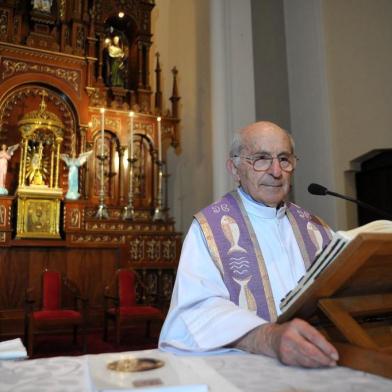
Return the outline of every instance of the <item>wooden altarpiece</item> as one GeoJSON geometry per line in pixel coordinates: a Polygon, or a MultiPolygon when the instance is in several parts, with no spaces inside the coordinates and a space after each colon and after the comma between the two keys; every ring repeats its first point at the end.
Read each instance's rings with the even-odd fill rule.
{"type": "Polygon", "coordinates": [[[9,194],[0,198],[0,335],[9,335],[22,330],[25,287],[39,287],[41,273],[46,268],[64,273],[79,286],[90,305],[90,325],[99,325],[102,316],[104,287],[111,282],[116,270],[121,267],[131,267],[137,270],[147,289],[138,289],[139,301],[166,307],[170,298],[181,245],[181,234],[177,233],[167,207],[167,191],[166,152],[170,146],[179,152],[179,132],[177,70],[172,69],[173,81],[169,108],[163,108],[161,85],[161,70],[159,54],[150,61],[151,33],[151,13],[155,5],[153,1],[84,0],[80,1],[24,2],[8,0],[0,3],[0,144],[20,146],[8,162],[5,187],[9,194]],[[26,171],[31,162],[33,151],[41,149],[48,164],[46,169],[41,165],[37,174],[47,174],[39,184],[26,171]],[[76,170],[77,192],[66,193],[71,186],[70,158],[76,159],[89,151],[89,157],[76,170]],[[33,225],[54,198],[55,206],[45,218],[54,220],[42,231],[43,224],[33,225]],[[155,89],[151,88],[150,62],[154,63],[155,89]],[[46,120],[35,116],[44,103],[46,120]],[[67,195],[81,195],[67,199],[67,195]],[[104,214],[98,214],[100,206],[104,214]]]}
{"type": "Polygon", "coordinates": [[[299,317],[309,321],[328,337],[338,350],[340,358],[338,364],[392,378],[392,234],[370,233],[362,233],[355,238],[331,265],[327,267],[306,291],[279,317],[278,322],[285,322],[295,317],[299,317]]]}

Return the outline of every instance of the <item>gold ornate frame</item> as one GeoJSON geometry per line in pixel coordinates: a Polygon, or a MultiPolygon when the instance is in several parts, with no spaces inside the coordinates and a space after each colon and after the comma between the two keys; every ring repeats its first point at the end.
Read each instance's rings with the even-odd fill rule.
{"type": "Polygon", "coordinates": [[[41,92],[42,98],[39,109],[28,113],[17,124],[22,137],[21,146],[21,160],[19,174],[19,184],[16,194],[18,198],[17,238],[60,238],[60,207],[62,196],[62,190],[59,186],[59,168],[61,144],[63,140],[64,126],[60,119],[53,113],[48,111],[45,101],[46,91],[41,92]]]}

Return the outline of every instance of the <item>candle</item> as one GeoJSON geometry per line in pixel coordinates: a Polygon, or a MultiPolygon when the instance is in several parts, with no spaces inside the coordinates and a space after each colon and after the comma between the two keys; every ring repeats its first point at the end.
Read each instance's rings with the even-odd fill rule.
{"type": "Polygon", "coordinates": [[[105,108],[101,108],[100,110],[101,116],[101,155],[103,159],[104,153],[104,137],[105,119],[104,115],[105,111],[105,108]]]}
{"type": "Polygon", "coordinates": [[[161,130],[161,117],[157,117],[158,126],[157,128],[158,132],[157,138],[158,136],[158,161],[162,162],[162,147],[161,130]]]}
{"type": "Polygon", "coordinates": [[[133,145],[133,128],[134,112],[132,111],[129,112],[130,122],[130,131],[129,138],[128,153],[128,157],[129,159],[133,159],[134,158],[133,145]]]}

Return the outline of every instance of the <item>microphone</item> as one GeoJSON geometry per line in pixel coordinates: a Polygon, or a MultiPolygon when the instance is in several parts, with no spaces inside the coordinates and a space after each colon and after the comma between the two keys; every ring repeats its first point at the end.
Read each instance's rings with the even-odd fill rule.
{"type": "Polygon", "coordinates": [[[311,183],[308,187],[308,192],[314,195],[329,195],[333,196],[349,201],[353,202],[360,206],[364,208],[372,211],[380,215],[389,220],[392,220],[392,215],[389,213],[357,199],[331,191],[330,191],[325,187],[319,184],[311,183]]]}
{"type": "Polygon", "coordinates": [[[328,189],[321,185],[315,183],[311,183],[308,187],[308,192],[314,195],[325,195],[328,193],[328,189]]]}

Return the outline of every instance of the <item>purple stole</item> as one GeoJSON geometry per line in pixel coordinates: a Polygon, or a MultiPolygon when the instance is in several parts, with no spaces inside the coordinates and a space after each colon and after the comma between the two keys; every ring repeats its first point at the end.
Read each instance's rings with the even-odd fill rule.
{"type": "MultiPolygon", "coordinates": [[[[277,315],[271,288],[263,256],[253,229],[240,197],[236,190],[227,194],[195,215],[202,229],[212,258],[222,275],[223,280],[229,292],[231,301],[240,306],[256,312],[262,319],[275,322],[277,315]]],[[[326,246],[331,239],[331,230],[322,220],[292,203],[286,203],[287,208],[286,213],[291,224],[301,252],[306,269],[312,264],[318,252],[326,246]]]]}

